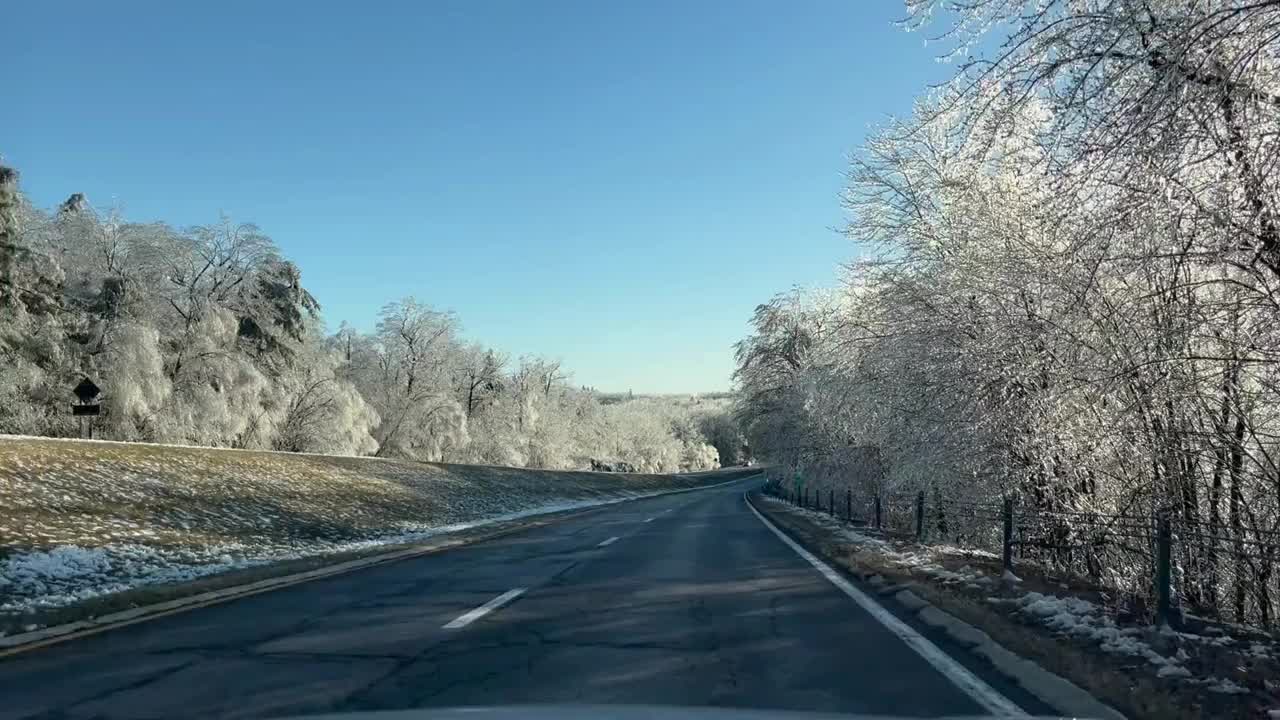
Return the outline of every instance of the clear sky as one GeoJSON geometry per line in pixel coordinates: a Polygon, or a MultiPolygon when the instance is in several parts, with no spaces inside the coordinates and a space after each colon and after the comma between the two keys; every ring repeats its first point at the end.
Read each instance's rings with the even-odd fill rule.
{"type": "Polygon", "coordinates": [[[344,320],[368,330],[384,302],[407,295],[459,314],[466,335],[512,354],[537,353],[562,358],[577,382],[608,390],[691,392],[729,388],[733,349],[755,305],[792,286],[828,286],[855,249],[833,230],[844,223],[838,199],[848,158],[872,126],[906,112],[923,88],[947,75],[921,37],[892,26],[905,12],[898,0],[750,1],[474,0],[251,2],[60,2],[18,2],[6,7],[5,107],[0,112],[0,156],[21,171],[23,189],[42,207],[81,191],[100,209],[120,202],[128,218],[191,225],[215,221],[220,213],[259,224],[301,268],[332,329],[344,320]]]}

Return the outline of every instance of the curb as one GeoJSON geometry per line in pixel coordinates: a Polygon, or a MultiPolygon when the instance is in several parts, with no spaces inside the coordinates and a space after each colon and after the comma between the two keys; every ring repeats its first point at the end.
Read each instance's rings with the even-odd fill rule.
{"type": "Polygon", "coordinates": [[[306,571],[273,577],[116,612],[90,619],[61,624],[29,632],[0,637],[0,659],[155,619],[326,578],[347,574],[368,568],[441,552],[460,546],[478,543],[592,513],[620,503],[716,488],[753,479],[755,474],[716,484],[672,490],[606,501],[591,507],[563,512],[552,511],[541,516],[532,515],[528,521],[469,538],[450,537],[446,534],[441,539],[412,547],[342,562],[306,571]]]}
{"type": "MultiPolygon", "coordinates": [[[[912,615],[928,626],[936,629],[990,664],[995,670],[1016,683],[1030,694],[1066,716],[1093,718],[1097,720],[1126,720],[1125,716],[1070,681],[1010,651],[994,641],[986,632],[938,608],[901,585],[885,585],[884,579],[877,575],[867,578],[864,574],[854,572],[857,578],[871,583],[879,595],[892,597],[912,615]]],[[[818,555],[826,557],[825,553],[794,533],[789,533],[794,539],[818,555]]]]}

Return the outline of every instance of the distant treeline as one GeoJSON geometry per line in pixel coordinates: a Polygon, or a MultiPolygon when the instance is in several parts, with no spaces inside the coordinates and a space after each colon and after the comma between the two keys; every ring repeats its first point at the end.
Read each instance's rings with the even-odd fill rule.
{"type": "Polygon", "coordinates": [[[99,211],[78,193],[51,211],[38,210],[19,191],[16,172],[0,167],[0,433],[75,437],[79,426],[70,413],[71,389],[85,376],[101,386],[103,414],[96,422],[99,437],[210,446],[392,456],[425,460],[555,468],[584,468],[593,460],[622,462],[651,473],[712,467],[735,461],[741,443],[723,401],[692,405],[677,398],[648,398],[610,406],[600,393],[573,387],[570,373],[556,360],[531,356],[515,358],[461,337],[458,317],[408,297],[386,304],[372,333],[345,326],[327,334],[317,300],[303,285],[301,272],[258,226],[226,219],[193,228],[127,221],[116,211],[99,211]]]}

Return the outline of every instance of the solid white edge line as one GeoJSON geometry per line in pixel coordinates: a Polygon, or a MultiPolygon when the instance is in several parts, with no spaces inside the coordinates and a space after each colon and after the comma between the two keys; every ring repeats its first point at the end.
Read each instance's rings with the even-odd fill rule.
{"type": "Polygon", "coordinates": [[[1002,715],[1025,716],[1025,712],[1014,703],[976,676],[930,641],[903,622],[870,597],[854,586],[835,570],[799,545],[754,508],[744,492],[743,498],[751,512],[770,530],[801,557],[812,565],[830,582],[842,591],[870,615],[898,637],[963,692],[993,715],[1002,715]]]}
{"type": "Polygon", "coordinates": [[[458,629],[466,626],[496,609],[510,602],[525,592],[528,588],[514,588],[467,612],[443,626],[443,629],[458,629]]]}
{"type": "Polygon", "coordinates": [[[613,536],[599,543],[596,547],[605,547],[615,542],[620,538],[617,536],[613,536]]]}

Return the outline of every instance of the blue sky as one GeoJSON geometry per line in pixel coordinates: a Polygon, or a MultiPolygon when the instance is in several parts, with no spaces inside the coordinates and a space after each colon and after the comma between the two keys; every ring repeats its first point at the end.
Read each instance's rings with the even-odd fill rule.
{"type": "Polygon", "coordinates": [[[830,285],[855,248],[833,230],[844,223],[838,197],[848,156],[890,114],[906,114],[923,87],[947,75],[921,37],[891,25],[905,12],[897,0],[770,2],[540,2],[479,0],[400,2],[98,2],[17,3],[5,11],[12,44],[6,63],[7,108],[0,115],[0,155],[22,173],[22,188],[42,207],[83,191],[100,209],[120,202],[128,217],[183,226],[215,221],[220,212],[259,224],[300,267],[331,328],[345,320],[368,330],[384,302],[407,295],[459,314],[467,336],[507,351],[561,357],[577,382],[608,390],[683,392],[727,389],[733,365],[731,344],[744,335],[753,306],[794,285],[830,285]]]}

